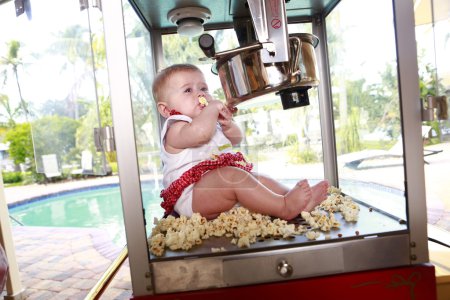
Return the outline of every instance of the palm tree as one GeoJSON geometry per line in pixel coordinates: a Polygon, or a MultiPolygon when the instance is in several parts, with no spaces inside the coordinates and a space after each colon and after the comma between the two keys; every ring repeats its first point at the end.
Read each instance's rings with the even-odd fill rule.
{"type": "Polygon", "coordinates": [[[5,112],[0,112],[0,117],[5,117],[7,121],[6,124],[7,127],[10,128],[14,127],[15,123],[15,117],[19,115],[20,114],[21,106],[19,106],[15,108],[11,107],[11,104],[7,95],[1,94],[0,95],[0,104],[3,108],[5,112]]]}
{"type": "Polygon", "coordinates": [[[6,57],[0,57],[0,64],[3,68],[1,73],[4,79],[2,84],[6,84],[8,77],[8,69],[11,69],[14,75],[20,100],[20,109],[27,119],[29,113],[28,106],[27,102],[23,99],[20,83],[18,69],[22,64],[22,60],[19,56],[20,42],[16,40],[11,40],[8,44],[8,48],[6,57]]]}

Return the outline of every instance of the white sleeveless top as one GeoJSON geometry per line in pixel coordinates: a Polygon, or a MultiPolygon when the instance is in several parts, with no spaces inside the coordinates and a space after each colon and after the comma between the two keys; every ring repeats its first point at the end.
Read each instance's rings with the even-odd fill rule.
{"type": "Polygon", "coordinates": [[[165,138],[167,131],[172,124],[178,121],[183,121],[191,123],[193,121],[190,117],[183,115],[173,115],[166,120],[162,129],[161,136],[161,157],[163,165],[163,185],[165,189],[175,180],[179,178],[185,172],[200,162],[213,158],[213,155],[218,155],[222,153],[232,152],[232,146],[231,142],[223,133],[219,124],[217,122],[216,132],[208,143],[197,147],[185,149],[178,153],[172,154],[167,152],[164,146],[165,138]]]}

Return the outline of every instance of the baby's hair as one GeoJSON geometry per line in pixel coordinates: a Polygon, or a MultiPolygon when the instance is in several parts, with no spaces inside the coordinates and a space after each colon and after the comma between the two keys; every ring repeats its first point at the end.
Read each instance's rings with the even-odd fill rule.
{"type": "Polygon", "coordinates": [[[163,101],[162,97],[164,89],[166,88],[165,85],[168,79],[174,74],[181,71],[191,71],[202,72],[197,66],[190,64],[175,64],[168,67],[158,72],[153,82],[152,87],[152,91],[154,99],[156,103],[163,101]]]}

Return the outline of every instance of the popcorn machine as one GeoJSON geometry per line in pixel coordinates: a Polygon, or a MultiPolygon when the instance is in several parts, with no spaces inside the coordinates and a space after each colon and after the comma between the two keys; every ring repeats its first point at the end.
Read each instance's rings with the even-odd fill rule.
{"type": "MultiPolygon", "coordinates": [[[[200,298],[267,295],[284,297],[300,291],[304,295],[314,295],[342,297],[351,293],[350,298],[370,297],[375,294],[398,298],[414,295],[418,298],[435,295],[434,269],[428,263],[425,198],[420,113],[417,67],[414,33],[414,14],[412,1],[392,0],[396,42],[405,180],[405,201],[402,207],[404,215],[398,216],[362,198],[358,199],[359,217],[357,224],[345,222],[342,216],[338,216],[341,227],[322,239],[312,240],[300,235],[288,240],[264,239],[246,248],[230,246],[226,238],[211,238],[189,251],[167,251],[162,257],[149,254],[146,227],[142,200],[133,124],[124,25],[121,1],[104,1],[103,6],[106,45],[120,182],[133,291],[135,299],[200,298]],[[226,251],[213,252],[212,248],[226,251]],[[330,291],[323,285],[332,287],[330,291]]],[[[152,40],[154,63],[157,70],[162,64],[162,34],[177,31],[181,34],[197,34],[204,29],[234,28],[239,36],[240,48],[217,52],[212,36],[202,35],[198,42],[205,55],[215,62],[213,69],[219,76],[229,105],[234,106],[264,94],[275,93],[280,96],[284,110],[309,104],[308,93],[311,88],[318,90],[320,111],[324,176],[333,186],[341,186],[338,169],[326,29],[326,16],[341,3],[337,0],[313,1],[293,0],[237,1],[151,1],[129,0],[136,13],[148,29],[152,40]],[[289,34],[287,24],[294,21],[312,23],[312,34],[289,34]]]]}

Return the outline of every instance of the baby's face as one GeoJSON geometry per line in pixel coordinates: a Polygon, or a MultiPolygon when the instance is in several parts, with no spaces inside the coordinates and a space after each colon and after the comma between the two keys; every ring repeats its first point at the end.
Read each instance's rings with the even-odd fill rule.
{"type": "Polygon", "coordinates": [[[211,98],[204,76],[201,72],[193,71],[188,71],[181,71],[174,74],[170,77],[166,85],[165,98],[164,100],[169,110],[175,110],[184,115],[194,118],[199,115],[201,111],[205,106],[198,98],[203,97],[210,102],[211,98]]]}

